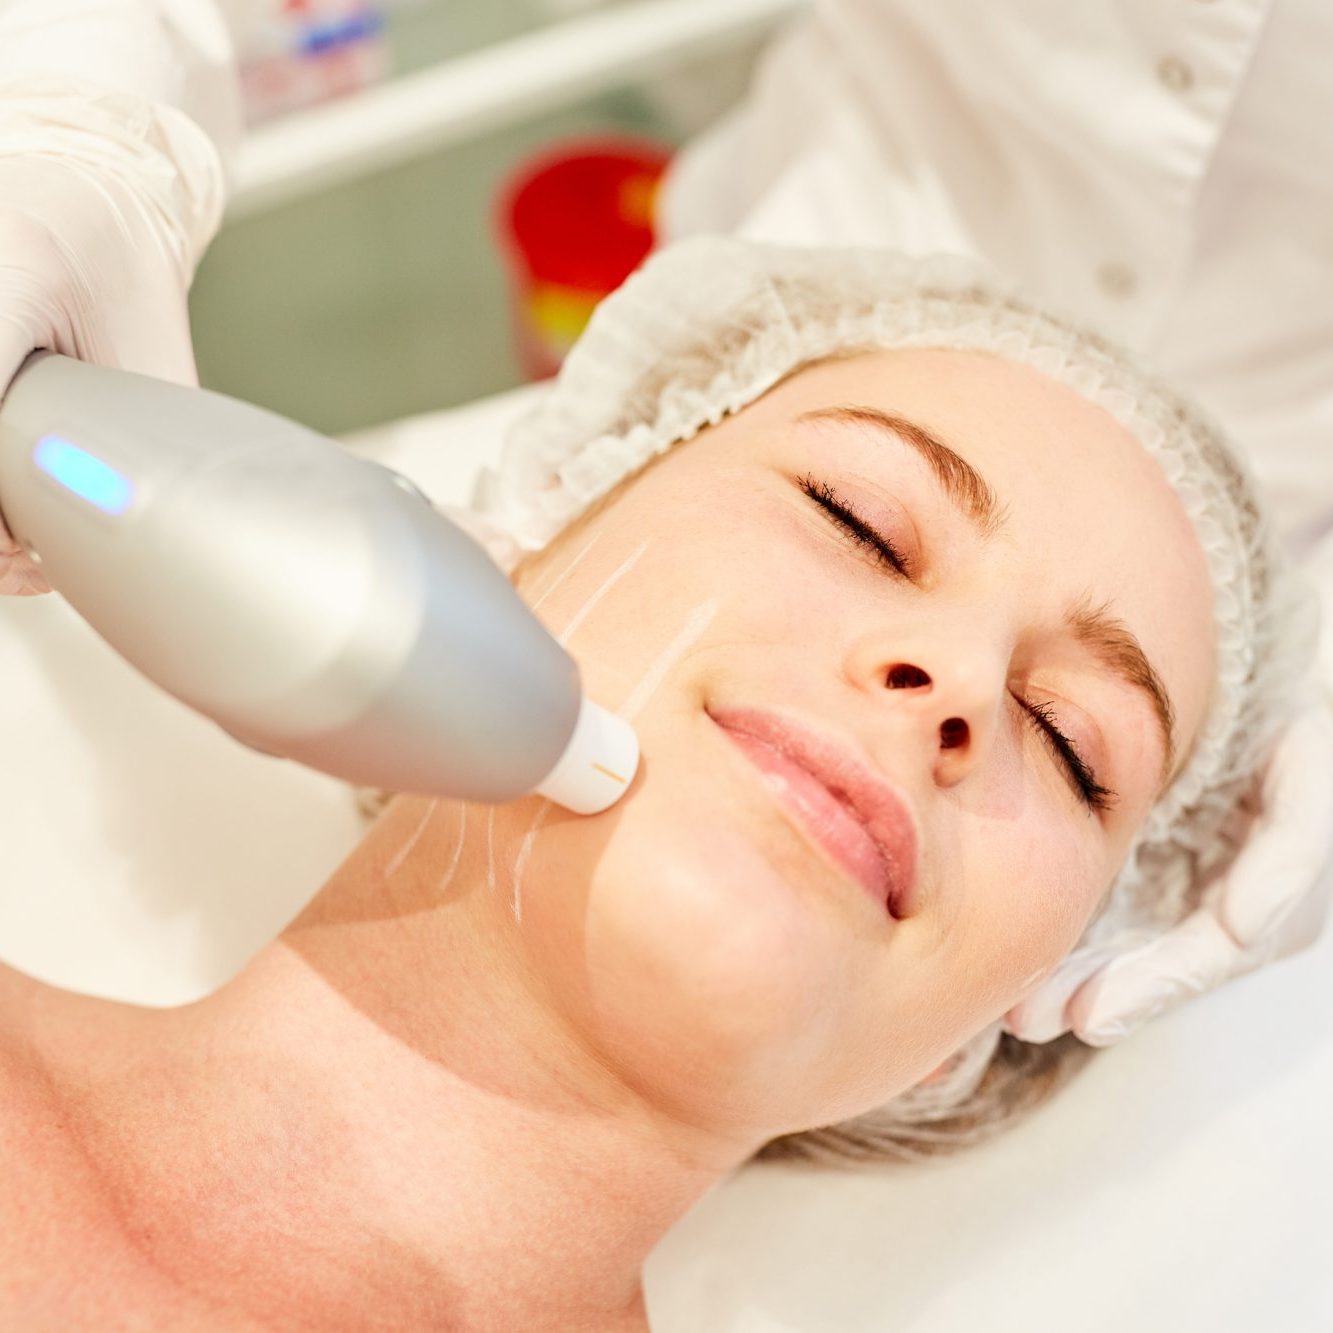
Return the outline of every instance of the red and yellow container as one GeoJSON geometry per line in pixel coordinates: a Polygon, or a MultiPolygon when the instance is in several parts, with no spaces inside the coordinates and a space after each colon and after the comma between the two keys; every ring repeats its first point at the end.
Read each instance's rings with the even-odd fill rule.
{"type": "Polygon", "coordinates": [[[654,245],[654,198],[672,150],[643,139],[602,137],[560,143],[524,164],[501,185],[493,218],[509,271],[516,353],[525,374],[535,380],[553,375],[585,326],[596,304],[622,283],[647,256],[654,245]]]}

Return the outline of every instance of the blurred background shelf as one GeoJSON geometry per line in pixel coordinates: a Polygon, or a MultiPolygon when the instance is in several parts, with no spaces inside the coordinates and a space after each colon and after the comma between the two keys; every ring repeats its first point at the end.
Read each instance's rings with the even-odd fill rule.
{"type": "Polygon", "coordinates": [[[253,132],[241,155],[229,215],[238,219],[315,190],[373,172],[428,151],[512,125],[672,70],[743,51],[801,5],[799,0],[642,0],[603,4],[559,23],[551,20],[564,6],[541,0],[454,0],[393,11],[388,27],[390,52],[397,75],[379,86],[309,110],[292,114],[253,132]]]}
{"type": "Polygon", "coordinates": [[[741,97],[764,41],[804,0],[444,0],[390,9],[387,33],[395,74],[378,85],[259,126],[243,146],[238,182],[224,226],[200,267],[190,301],[202,383],[272,408],[334,435],[474,399],[523,382],[511,338],[508,287],[492,219],[495,191],[517,166],[551,144],[579,135],[632,134],[677,147],[714,121],[741,97]]]}

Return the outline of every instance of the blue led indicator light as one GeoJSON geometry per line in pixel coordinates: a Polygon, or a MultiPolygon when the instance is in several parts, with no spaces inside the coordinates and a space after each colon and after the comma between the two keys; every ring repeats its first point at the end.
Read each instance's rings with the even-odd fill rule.
{"type": "Polygon", "coordinates": [[[56,436],[47,436],[38,441],[33,457],[39,467],[66,488],[103,511],[113,514],[125,513],[133,500],[133,487],[130,480],[98,458],[68,441],[56,436]]]}

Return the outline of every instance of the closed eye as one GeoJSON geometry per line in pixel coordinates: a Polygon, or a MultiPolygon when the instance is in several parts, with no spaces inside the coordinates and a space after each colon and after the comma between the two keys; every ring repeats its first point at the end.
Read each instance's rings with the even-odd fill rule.
{"type": "Polygon", "coordinates": [[[1034,704],[1019,698],[1019,703],[1030,722],[1048,744],[1052,752],[1063,765],[1072,779],[1084,804],[1094,811],[1105,811],[1113,806],[1117,793],[1099,783],[1094,772],[1078,752],[1072,741],[1060,731],[1050,703],[1034,704]]]}
{"type": "Polygon", "coordinates": [[[871,552],[879,563],[908,579],[912,577],[910,563],[890,539],[867,524],[827,483],[807,474],[800,483],[802,491],[827,512],[831,519],[857,543],[871,552]]]}

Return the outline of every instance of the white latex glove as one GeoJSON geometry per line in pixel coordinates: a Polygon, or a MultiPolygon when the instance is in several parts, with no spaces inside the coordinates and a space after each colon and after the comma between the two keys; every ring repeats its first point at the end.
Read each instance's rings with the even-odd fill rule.
{"type": "MultiPolygon", "coordinates": [[[[180,113],[90,86],[71,94],[68,83],[35,82],[22,87],[36,95],[20,97],[15,84],[0,83],[0,400],[23,361],[35,349],[48,349],[104,366],[123,368],[185,384],[198,383],[188,323],[187,292],[199,254],[217,225],[221,209],[221,169],[208,138],[180,113]]],[[[0,593],[20,595],[50,591],[39,571],[17,547],[0,520],[0,593]]]]}
{"type": "Polygon", "coordinates": [[[1292,955],[1313,943],[1324,927],[1333,895],[1333,632],[1333,537],[1331,533],[1306,564],[1323,606],[1323,638],[1308,701],[1280,741],[1261,781],[1259,810],[1246,841],[1226,873],[1211,885],[1198,909],[1176,927],[1133,951],[1113,957],[1068,959],[1004,1017],[1004,1030],[1027,1041],[1046,1042],[1069,1030],[1091,1046],[1113,1045],[1152,1017],[1267,962],[1292,955]]]}

